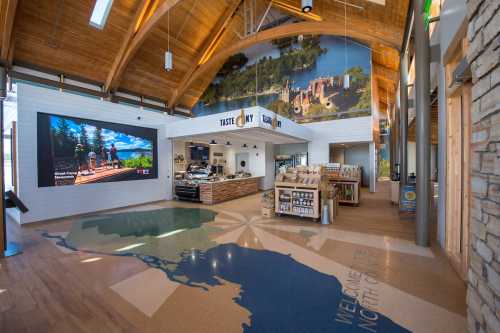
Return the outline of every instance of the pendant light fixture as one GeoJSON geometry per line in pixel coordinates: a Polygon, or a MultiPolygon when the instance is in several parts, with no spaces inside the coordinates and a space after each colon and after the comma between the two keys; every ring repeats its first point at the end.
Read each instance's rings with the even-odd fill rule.
{"type": "Polygon", "coordinates": [[[309,13],[313,8],[313,0],[301,0],[301,6],[302,12],[307,13],[309,13]]]}
{"type": "Polygon", "coordinates": [[[168,22],[168,26],[167,45],[167,50],[165,53],[165,70],[167,71],[171,71],[173,68],[173,55],[170,49],[170,8],[168,11],[168,19],[167,17],[168,22]]]}
{"type": "Polygon", "coordinates": [[[216,141],[212,139],[209,144],[210,145],[217,145],[217,142],[216,141]]]}
{"type": "Polygon", "coordinates": [[[348,2],[344,1],[344,18],[345,22],[344,47],[344,68],[345,66],[344,75],[344,85],[343,83],[344,90],[348,90],[350,87],[350,76],[347,72],[347,3],[348,2]]]}
{"type": "Polygon", "coordinates": [[[253,148],[256,149],[258,148],[257,145],[254,145],[253,148]]]}
{"type": "Polygon", "coordinates": [[[231,145],[230,141],[227,141],[226,144],[226,146],[231,146],[231,145]]]}
{"type": "Polygon", "coordinates": [[[248,147],[246,143],[242,145],[242,148],[247,148],[248,147]]]}

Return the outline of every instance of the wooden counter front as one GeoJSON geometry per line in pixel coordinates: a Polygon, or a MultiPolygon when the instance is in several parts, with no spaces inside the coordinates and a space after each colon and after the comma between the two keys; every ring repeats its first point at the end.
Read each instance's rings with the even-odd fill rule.
{"type": "Polygon", "coordinates": [[[200,191],[200,201],[205,204],[214,204],[229,200],[235,199],[241,197],[251,194],[257,193],[259,189],[259,184],[261,177],[248,177],[250,178],[245,178],[225,180],[207,183],[203,183],[199,185],[200,191]]]}

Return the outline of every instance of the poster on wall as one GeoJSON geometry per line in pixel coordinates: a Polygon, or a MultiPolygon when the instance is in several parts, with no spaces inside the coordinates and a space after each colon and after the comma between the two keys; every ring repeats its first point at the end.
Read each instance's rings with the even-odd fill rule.
{"type": "Polygon", "coordinates": [[[335,36],[301,35],[258,44],[230,57],[222,67],[213,81],[207,88],[192,111],[195,116],[200,116],[229,111],[259,105],[300,123],[366,116],[371,115],[371,49],[353,40],[335,36]]]}
{"type": "Polygon", "coordinates": [[[57,115],[42,113],[37,113],[38,168],[38,186],[42,187],[122,181],[157,178],[157,129],[147,128],[57,115]]]}

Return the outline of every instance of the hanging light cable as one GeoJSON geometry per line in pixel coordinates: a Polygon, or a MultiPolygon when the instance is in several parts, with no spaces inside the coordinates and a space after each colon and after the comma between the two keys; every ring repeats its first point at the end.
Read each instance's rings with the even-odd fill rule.
{"type": "Polygon", "coordinates": [[[347,71],[347,3],[348,2],[344,1],[344,26],[345,30],[344,37],[344,69],[345,67],[344,74],[344,89],[346,90],[350,88],[350,77],[347,71]]]}
{"type": "Polygon", "coordinates": [[[173,55],[170,49],[170,13],[171,7],[168,11],[168,15],[167,20],[168,20],[167,24],[168,26],[167,31],[168,29],[167,42],[167,50],[165,53],[165,70],[167,71],[171,71],[173,68],[173,55]]]}

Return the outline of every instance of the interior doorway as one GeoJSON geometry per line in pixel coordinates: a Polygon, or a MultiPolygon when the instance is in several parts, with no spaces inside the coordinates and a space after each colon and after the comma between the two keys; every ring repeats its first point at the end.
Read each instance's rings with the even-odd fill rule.
{"type": "Polygon", "coordinates": [[[471,131],[471,84],[469,76],[457,72],[462,71],[466,49],[466,44],[462,44],[446,66],[447,95],[446,120],[446,143],[447,147],[446,172],[446,237],[445,244],[447,253],[453,266],[465,281],[467,277],[469,240],[469,225],[471,153],[470,149],[471,131]]]}

